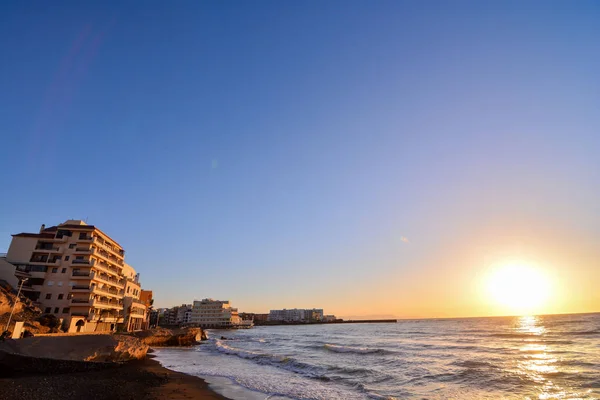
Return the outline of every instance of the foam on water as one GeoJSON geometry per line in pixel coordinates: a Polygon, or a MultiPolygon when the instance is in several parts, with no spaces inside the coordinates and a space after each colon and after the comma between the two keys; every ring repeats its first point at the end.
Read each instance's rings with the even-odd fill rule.
{"type": "Polygon", "coordinates": [[[358,324],[256,327],[250,330],[236,331],[209,331],[209,337],[228,339],[212,339],[193,349],[160,349],[156,358],[167,367],[181,372],[210,378],[219,387],[228,387],[222,382],[231,382],[245,394],[227,393],[227,397],[238,399],[390,399],[398,398],[459,399],[509,399],[536,398],[585,399],[600,398],[600,314],[515,318],[494,318],[402,321],[396,324],[358,324]]]}

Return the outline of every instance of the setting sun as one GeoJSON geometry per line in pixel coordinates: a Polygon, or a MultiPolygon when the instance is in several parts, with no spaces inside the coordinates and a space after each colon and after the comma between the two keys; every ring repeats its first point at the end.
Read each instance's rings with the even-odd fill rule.
{"type": "Polygon", "coordinates": [[[522,263],[512,263],[499,266],[493,269],[488,279],[487,286],[487,291],[492,300],[498,305],[508,312],[521,315],[528,314],[539,313],[546,304],[551,294],[551,283],[549,278],[538,268],[522,263]]]}

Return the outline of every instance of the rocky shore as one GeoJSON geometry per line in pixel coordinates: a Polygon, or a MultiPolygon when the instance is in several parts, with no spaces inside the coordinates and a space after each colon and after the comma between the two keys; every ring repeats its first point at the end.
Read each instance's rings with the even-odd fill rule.
{"type": "Polygon", "coordinates": [[[112,368],[90,371],[56,374],[18,374],[7,377],[0,376],[0,397],[4,400],[78,400],[82,399],[93,400],[139,400],[143,399],[152,400],[161,400],[165,399],[176,400],[190,399],[205,400],[222,400],[226,398],[212,391],[202,379],[168,370],[163,367],[149,356],[145,359],[127,362],[112,368]]]}
{"type": "Polygon", "coordinates": [[[130,334],[64,335],[43,336],[0,342],[0,399],[17,399],[39,400],[60,399],[90,399],[95,400],[122,399],[224,399],[226,398],[210,390],[202,379],[165,369],[147,353],[151,351],[148,346],[190,346],[202,339],[204,334],[199,328],[170,330],[160,329],[130,334]]]}

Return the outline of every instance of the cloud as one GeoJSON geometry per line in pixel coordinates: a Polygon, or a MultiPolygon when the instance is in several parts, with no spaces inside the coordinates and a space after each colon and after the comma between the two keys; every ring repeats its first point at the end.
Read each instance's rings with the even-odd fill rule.
{"type": "Polygon", "coordinates": [[[402,242],[409,243],[409,239],[407,237],[403,236],[401,236],[400,239],[402,242]]]}

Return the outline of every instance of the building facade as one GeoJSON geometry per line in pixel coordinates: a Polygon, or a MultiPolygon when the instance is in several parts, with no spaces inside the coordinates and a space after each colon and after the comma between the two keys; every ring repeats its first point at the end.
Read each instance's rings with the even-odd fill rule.
{"type": "Polygon", "coordinates": [[[323,309],[283,309],[281,310],[271,310],[268,317],[268,321],[295,322],[319,322],[323,320],[323,309]]]}
{"type": "Polygon", "coordinates": [[[141,286],[139,282],[139,275],[132,266],[125,263],[123,269],[123,275],[125,276],[126,282],[123,301],[124,318],[124,322],[127,331],[133,331],[145,329],[146,325],[147,315],[148,309],[145,302],[141,298],[141,286]]]}
{"type": "Polygon", "coordinates": [[[227,300],[223,301],[210,299],[207,298],[200,301],[194,301],[192,308],[191,323],[196,326],[199,326],[203,328],[225,328],[236,327],[241,324],[241,319],[239,316],[237,308],[232,308],[227,300]]]}
{"type": "Polygon", "coordinates": [[[139,282],[135,282],[135,278],[128,275],[131,271],[127,268],[124,260],[125,251],[118,243],[98,228],[79,220],[69,220],[62,224],[48,228],[43,225],[38,233],[20,233],[14,235],[4,261],[14,266],[22,278],[27,278],[24,284],[22,293],[34,301],[44,313],[53,314],[63,320],[63,328],[70,332],[114,331],[119,324],[125,324],[125,305],[126,289],[133,304],[135,296],[134,291],[139,292],[139,282]]]}

